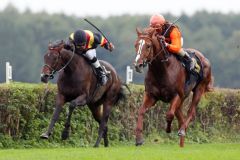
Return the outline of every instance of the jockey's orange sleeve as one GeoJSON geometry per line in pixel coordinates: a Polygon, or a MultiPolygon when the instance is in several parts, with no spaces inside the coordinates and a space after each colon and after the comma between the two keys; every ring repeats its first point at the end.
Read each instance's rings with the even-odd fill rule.
{"type": "Polygon", "coordinates": [[[179,30],[177,29],[179,28],[175,28],[171,31],[170,35],[171,43],[168,47],[167,49],[171,52],[176,53],[178,53],[182,47],[181,44],[181,34],[179,30]]]}

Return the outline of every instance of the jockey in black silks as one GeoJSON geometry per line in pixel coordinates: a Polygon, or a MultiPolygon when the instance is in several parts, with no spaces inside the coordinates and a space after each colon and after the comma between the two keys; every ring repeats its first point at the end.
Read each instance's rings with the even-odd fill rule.
{"type": "Polygon", "coordinates": [[[95,69],[97,73],[97,75],[100,80],[101,85],[105,85],[107,82],[108,78],[106,74],[106,70],[103,68],[99,62],[99,61],[96,56],[96,49],[98,46],[99,44],[102,48],[103,47],[111,52],[113,51],[114,47],[114,45],[113,44],[108,42],[103,36],[98,33],[95,33],[91,31],[87,30],[83,30],[79,29],[72,33],[71,33],[66,42],[66,44],[64,48],[69,50],[73,44],[75,46],[75,50],[77,54],[81,54],[88,59],[91,64],[95,69]]]}

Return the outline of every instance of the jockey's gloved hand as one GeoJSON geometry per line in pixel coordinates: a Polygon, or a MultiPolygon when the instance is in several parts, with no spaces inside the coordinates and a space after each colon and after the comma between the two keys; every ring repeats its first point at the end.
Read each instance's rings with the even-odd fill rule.
{"type": "Polygon", "coordinates": [[[165,37],[161,35],[159,36],[157,36],[157,37],[162,44],[163,44],[165,48],[169,46],[169,42],[168,44],[165,40],[165,37]]]}
{"type": "Polygon", "coordinates": [[[109,43],[108,45],[108,49],[111,53],[113,51],[115,47],[114,46],[112,43],[109,43]]]}
{"type": "Polygon", "coordinates": [[[157,39],[160,41],[165,41],[165,37],[161,35],[157,35],[157,39]]]}
{"type": "Polygon", "coordinates": [[[165,42],[164,41],[164,46],[166,49],[169,45],[169,43],[165,42]]]}

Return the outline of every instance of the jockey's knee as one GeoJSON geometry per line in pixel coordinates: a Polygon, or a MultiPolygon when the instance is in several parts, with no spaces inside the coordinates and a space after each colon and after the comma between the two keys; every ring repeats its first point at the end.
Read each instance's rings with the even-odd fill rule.
{"type": "Polygon", "coordinates": [[[92,60],[95,56],[96,58],[96,49],[91,49],[87,51],[84,55],[86,57],[90,60],[92,60]]]}

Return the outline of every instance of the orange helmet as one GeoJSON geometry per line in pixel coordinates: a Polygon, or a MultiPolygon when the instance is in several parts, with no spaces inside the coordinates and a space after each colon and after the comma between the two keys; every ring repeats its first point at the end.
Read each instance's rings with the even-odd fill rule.
{"type": "Polygon", "coordinates": [[[150,21],[150,26],[154,27],[163,25],[165,23],[165,19],[162,15],[158,14],[155,14],[151,16],[150,21]]]}

